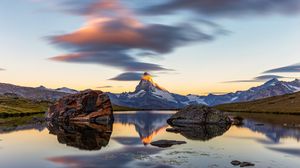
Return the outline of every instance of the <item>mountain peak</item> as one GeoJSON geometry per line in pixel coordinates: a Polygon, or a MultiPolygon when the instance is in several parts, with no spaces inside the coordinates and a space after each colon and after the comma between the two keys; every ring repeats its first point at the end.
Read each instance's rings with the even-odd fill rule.
{"type": "Polygon", "coordinates": [[[152,76],[147,72],[145,72],[141,78],[141,80],[149,81],[150,83],[154,84],[154,82],[152,76]]]}
{"type": "Polygon", "coordinates": [[[274,78],[270,80],[265,83],[264,85],[269,85],[267,86],[274,85],[278,82],[280,81],[276,78],[274,78]]]}
{"type": "Polygon", "coordinates": [[[137,92],[141,90],[150,91],[155,91],[153,90],[157,89],[165,91],[168,91],[162,87],[161,87],[156,83],[154,81],[152,77],[152,75],[147,72],[146,72],[142,75],[140,83],[137,86],[135,92],[137,92]]]}

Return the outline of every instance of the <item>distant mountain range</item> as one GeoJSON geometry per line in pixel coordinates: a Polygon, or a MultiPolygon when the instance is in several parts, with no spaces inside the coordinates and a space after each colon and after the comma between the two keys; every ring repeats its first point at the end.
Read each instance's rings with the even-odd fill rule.
{"type": "Polygon", "coordinates": [[[63,87],[63,88],[54,89],[50,89],[43,86],[37,87],[26,87],[14,85],[12,84],[0,83],[0,95],[4,95],[11,96],[21,97],[34,100],[42,100],[53,101],[58,99],[68,94],[71,94],[79,92],[78,91],[71,89],[63,87]]]}
{"type": "MultiPolygon", "coordinates": [[[[290,82],[280,81],[276,79],[273,79],[259,86],[251,88],[245,91],[237,91],[237,92],[220,95],[210,94],[206,96],[192,95],[193,94],[186,95],[182,95],[170,92],[153,81],[152,76],[145,72],[136,88],[134,92],[125,92],[120,94],[108,93],[113,104],[122,107],[128,107],[136,109],[178,109],[191,104],[203,104],[213,106],[230,103],[242,102],[246,102],[265,98],[293,93],[300,91],[300,81],[297,79],[290,82]]],[[[56,89],[50,89],[43,86],[37,87],[28,87],[18,86],[10,84],[0,83],[0,95],[5,95],[16,96],[30,99],[54,101],[66,95],[77,93],[76,90],[64,87],[56,89]]]]}
{"type": "Polygon", "coordinates": [[[296,92],[300,91],[300,81],[297,79],[290,82],[280,81],[276,79],[271,80],[258,87],[253,87],[248,90],[244,91],[238,91],[234,93],[230,93],[222,95],[218,95],[210,94],[206,96],[190,95],[192,94],[186,96],[172,93],[155,83],[152,78],[150,74],[145,73],[142,77],[134,92],[127,92],[119,94],[109,93],[111,100],[115,105],[134,108],[139,109],[178,109],[191,104],[203,104],[211,106],[222,104],[240,102],[245,102],[275,96],[287,94],[296,92]]]}
{"type": "Polygon", "coordinates": [[[222,104],[214,107],[216,108],[223,111],[236,112],[254,112],[273,113],[294,114],[299,114],[300,112],[300,92],[296,92],[298,93],[294,93],[282,95],[255,100],[251,101],[243,102],[239,102],[226,104],[222,104]]]}

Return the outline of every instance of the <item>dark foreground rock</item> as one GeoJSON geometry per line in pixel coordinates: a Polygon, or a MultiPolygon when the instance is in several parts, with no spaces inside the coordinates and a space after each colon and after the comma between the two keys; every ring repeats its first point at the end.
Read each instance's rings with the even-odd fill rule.
{"type": "Polygon", "coordinates": [[[202,105],[191,105],[184,108],[172,116],[167,120],[168,124],[172,127],[167,129],[168,132],[179,133],[188,139],[205,141],[224,134],[231,126],[231,122],[230,118],[221,112],[210,107],[202,105]]]}
{"type": "Polygon", "coordinates": [[[74,123],[52,122],[48,122],[47,125],[50,134],[56,135],[59,142],[59,143],[68,145],[69,146],[75,147],[82,150],[100,150],[100,149],[108,144],[111,136],[112,130],[112,124],[106,124],[104,125],[92,123],[74,123]]]}
{"type": "Polygon", "coordinates": [[[53,105],[51,106],[46,114],[46,119],[49,121],[69,121],[90,122],[107,123],[113,120],[113,111],[111,103],[109,98],[107,94],[100,91],[86,90],[88,91],[83,91],[77,94],[69,95],[64,97],[59,100],[53,105]]]}
{"type": "Polygon", "coordinates": [[[255,166],[255,164],[248,162],[242,162],[240,165],[240,167],[244,167],[255,166]]]}
{"type": "Polygon", "coordinates": [[[177,145],[186,144],[186,142],[184,141],[166,140],[160,140],[158,141],[152,142],[151,145],[154,146],[160,147],[163,148],[172,147],[170,146],[177,145]]]}
{"type": "Polygon", "coordinates": [[[237,160],[233,160],[232,162],[231,160],[231,164],[235,166],[245,167],[254,166],[256,165],[250,162],[242,162],[237,160]]]}
{"type": "Polygon", "coordinates": [[[229,117],[223,113],[213,108],[203,105],[190,105],[182,109],[172,116],[171,117],[171,118],[167,120],[168,124],[172,125],[181,126],[193,125],[208,124],[228,125],[232,123],[229,117]]]}
{"type": "Polygon", "coordinates": [[[237,160],[233,160],[232,162],[231,160],[231,164],[235,166],[239,166],[241,163],[241,162],[237,160]]]}

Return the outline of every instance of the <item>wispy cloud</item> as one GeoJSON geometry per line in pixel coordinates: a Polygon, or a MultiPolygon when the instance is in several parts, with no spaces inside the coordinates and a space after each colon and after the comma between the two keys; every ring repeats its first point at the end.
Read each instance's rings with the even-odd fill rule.
{"type": "Polygon", "coordinates": [[[252,79],[240,80],[226,81],[223,83],[241,83],[256,82],[263,82],[276,78],[276,79],[280,79],[289,78],[289,77],[280,76],[276,75],[261,75],[263,76],[259,76],[252,79]]]}
{"type": "MultiPolygon", "coordinates": [[[[89,64],[96,64],[113,67],[125,71],[124,75],[134,72],[152,71],[153,72],[165,72],[173,70],[160,63],[144,61],[143,57],[160,58],[164,55],[168,55],[178,48],[200,42],[208,42],[214,40],[221,35],[230,33],[212,20],[212,18],[217,17],[238,17],[258,15],[285,14],[298,14],[300,10],[300,0],[258,0],[260,1],[246,0],[241,1],[233,0],[228,0],[224,1],[216,0],[200,0],[202,1],[188,0],[148,1],[147,2],[126,0],[53,0],[49,2],[58,3],[57,7],[71,14],[80,16],[86,18],[85,25],[69,33],[51,36],[49,37],[49,41],[54,45],[62,48],[67,51],[67,54],[60,55],[49,58],[49,60],[63,62],[89,64]],[[153,19],[149,22],[145,22],[145,16],[162,16],[166,14],[176,17],[181,11],[188,11],[189,14],[184,16],[189,19],[183,20],[179,19],[173,23],[164,24],[153,19]],[[209,27],[210,31],[202,31],[199,26],[204,24],[206,28],[209,27]]],[[[264,80],[255,78],[248,80],[241,80],[238,82],[252,82],[264,80]]],[[[111,80],[125,80],[125,77],[121,74],[111,80]]],[[[128,77],[129,80],[138,80],[140,79],[132,76],[128,77]]],[[[275,70],[266,73],[270,73],[277,71],[275,70]]],[[[294,67],[294,71],[299,69],[294,67]]]]}
{"type": "Polygon", "coordinates": [[[163,54],[169,53],[178,47],[186,45],[194,42],[209,41],[213,40],[214,36],[202,32],[191,25],[185,24],[172,25],[154,24],[146,24],[141,22],[133,16],[133,11],[129,11],[126,7],[122,5],[116,0],[104,0],[91,7],[83,9],[80,13],[91,16],[84,27],[81,27],[80,29],[68,34],[64,34],[50,37],[51,43],[70,51],[70,54],[56,56],[49,59],[51,60],[58,61],[82,63],[89,63],[106,65],[111,66],[128,71],[166,71],[170,69],[165,68],[160,65],[141,61],[138,59],[144,55],[142,54],[135,54],[137,50],[141,53],[156,53],[151,56],[157,56],[163,54]]]}
{"type": "Polygon", "coordinates": [[[0,67],[0,71],[5,71],[7,69],[1,68],[0,67]]]}
{"type": "Polygon", "coordinates": [[[204,33],[191,24],[185,23],[169,25],[161,24],[147,24],[141,21],[135,16],[135,12],[122,4],[117,0],[93,0],[89,1],[80,1],[78,4],[70,3],[72,1],[64,1],[64,5],[68,7],[74,13],[81,15],[87,16],[88,19],[85,25],[79,29],[71,33],[53,36],[49,38],[51,43],[69,51],[69,54],[61,55],[50,58],[50,60],[65,62],[85,63],[106,65],[127,71],[168,71],[170,69],[158,64],[145,62],[140,60],[143,56],[161,57],[161,55],[173,52],[176,48],[198,42],[207,42],[215,39],[215,34],[204,33]]]}
{"type": "Polygon", "coordinates": [[[164,3],[154,5],[145,9],[141,10],[141,13],[149,14],[153,15],[168,14],[180,11],[191,11],[196,14],[203,15],[211,17],[238,17],[250,15],[257,15],[278,14],[292,14],[300,12],[300,0],[275,0],[277,1],[271,0],[224,0],[226,1],[218,0],[197,0],[199,1],[191,0],[170,0],[164,3]]]}
{"type": "Polygon", "coordinates": [[[126,72],[121,74],[120,74],[115,77],[114,77],[109,80],[124,81],[139,81],[141,78],[143,74],[144,73],[136,72],[126,72]]]}
{"type": "Polygon", "coordinates": [[[296,73],[300,72],[300,63],[296,63],[298,64],[295,64],[287,66],[276,68],[268,70],[262,73],[296,73]]]}
{"type": "Polygon", "coordinates": [[[98,86],[97,88],[101,89],[106,88],[113,88],[113,86],[108,85],[106,86],[98,86]]]}

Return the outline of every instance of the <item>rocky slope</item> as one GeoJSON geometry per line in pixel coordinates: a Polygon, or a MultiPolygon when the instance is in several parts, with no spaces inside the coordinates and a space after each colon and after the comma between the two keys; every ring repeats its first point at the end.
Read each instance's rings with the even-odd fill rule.
{"type": "Polygon", "coordinates": [[[73,94],[78,92],[78,91],[71,89],[66,88],[50,89],[43,87],[45,86],[35,87],[26,87],[14,85],[12,84],[0,83],[0,95],[7,95],[25,98],[35,100],[42,100],[53,101],[58,99],[68,94],[73,94]]]}
{"type": "Polygon", "coordinates": [[[279,96],[271,97],[263,99],[247,102],[233,103],[220,105],[216,106],[216,108],[223,111],[238,112],[255,112],[276,113],[300,113],[300,92],[295,93],[283,95],[279,96]]]}
{"type": "Polygon", "coordinates": [[[1,96],[0,94],[0,117],[3,116],[9,116],[9,114],[14,114],[16,117],[18,114],[25,113],[23,114],[36,113],[45,112],[47,109],[50,103],[46,101],[36,101],[23,98],[14,97],[8,96],[1,96]]]}

